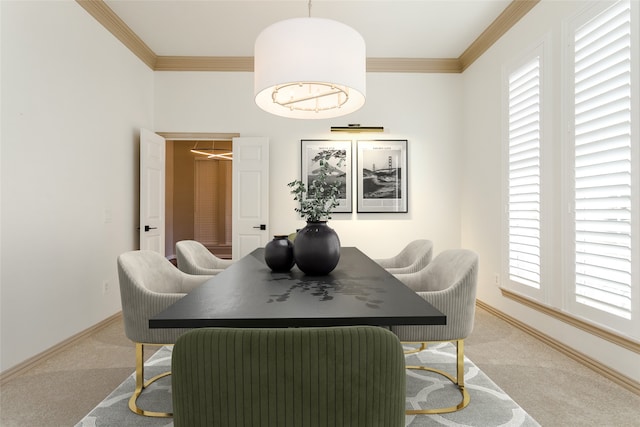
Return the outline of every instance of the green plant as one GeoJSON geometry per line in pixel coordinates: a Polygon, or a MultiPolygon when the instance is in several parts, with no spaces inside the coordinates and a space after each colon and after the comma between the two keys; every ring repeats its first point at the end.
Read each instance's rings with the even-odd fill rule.
{"type": "Polygon", "coordinates": [[[337,196],[340,194],[340,185],[338,181],[330,182],[330,173],[332,169],[329,160],[334,159],[338,159],[337,167],[340,168],[346,159],[346,150],[321,150],[312,160],[313,164],[318,163],[320,167],[317,177],[310,182],[308,187],[300,180],[295,180],[288,183],[295,200],[300,202],[300,207],[295,208],[295,211],[300,213],[308,222],[314,222],[331,219],[331,212],[338,204],[337,196]]]}

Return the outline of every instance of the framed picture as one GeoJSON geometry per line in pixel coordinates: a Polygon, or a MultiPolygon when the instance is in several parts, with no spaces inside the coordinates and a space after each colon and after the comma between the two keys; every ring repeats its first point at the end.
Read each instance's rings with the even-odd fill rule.
{"type": "Polygon", "coordinates": [[[385,212],[404,213],[408,211],[407,175],[407,140],[370,140],[368,141],[357,141],[357,190],[358,194],[357,207],[357,212],[385,212]]]}
{"type": "Polygon", "coordinates": [[[349,140],[335,141],[331,140],[301,140],[302,147],[301,152],[301,179],[307,188],[319,172],[320,165],[319,160],[331,151],[332,157],[329,161],[330,175],[330,180],[339,184],[338,206],[334,208],[333,213],[347,213],[352,212],[352,142],[349,140]]]}

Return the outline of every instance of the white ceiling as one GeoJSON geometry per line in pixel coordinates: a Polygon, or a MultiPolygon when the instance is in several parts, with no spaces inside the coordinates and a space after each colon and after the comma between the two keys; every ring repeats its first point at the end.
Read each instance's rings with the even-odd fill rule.
{"type": "MultiPolygon", "coordinates": [[[[464,51],[495,19],[509,4],[512,0],[312,0],[311,16],[332,19],[345,23],[361,33],[367,45],[367,58],[458,58],[464,51]]],[[[308,0],[273,1],[269,0],[105,0],[106,4],[147,44],[154,53],[161,56],[253,56],[254,41],[261,30],[273,23],[284,19],[309,16],[308,0]]]]}

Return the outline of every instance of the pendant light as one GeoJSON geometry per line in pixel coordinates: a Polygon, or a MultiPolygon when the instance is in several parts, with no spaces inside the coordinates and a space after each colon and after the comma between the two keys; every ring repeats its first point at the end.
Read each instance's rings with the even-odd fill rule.
{"type": "Polygon", "coordinates": [[[215,147],[215,141],[211,141],[209,148],[207,143],[205,143],[205,147],[200,147],[198,141],[195,141],[194,145],[190,152],[201,155],[205,156],[210,159],[223,160],[233,160],[233,152],[228,149],[218,148],[215,147]]]}
{"type": "Polygon", "coordinates": [[[360,34],[349,26],[333,20],[311,17],[311,1],[309,1],[309,17],[289,19],[275,23],[263,30],[256,39],[254,53],[254,91],[256,104],[265,111],[283,117],[303,119],[322,119],[342,116],[357,110],[364,105],[366,92],[366,52],[364,40],[360,34]]]}

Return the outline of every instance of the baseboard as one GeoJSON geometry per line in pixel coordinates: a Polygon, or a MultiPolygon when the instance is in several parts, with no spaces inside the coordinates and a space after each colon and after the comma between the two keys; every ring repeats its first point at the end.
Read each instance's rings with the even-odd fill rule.
{"type": "Polygon", "coordinates": [[[40,353],[22,362],[15,366],[0,373],[0,386],[14,377],[23,373],[42,361],[47,359],[73,345],[80,340],[87,337],[119,320],[122,316],[121,311],[111,316],[85,330],[76,334],[40,353]]]}
{"type": "Polygon", "coordinates": [[[584,331],[601,339],[609,341],[616,345],[636,353],[640,354],[640,342],[629,338],[616,332],[586,321],[576,316],[544,304],[536,300],[506,288],[499,288],[503,296],[542,313],[548,316],[568,324],[573,327],[584,331]]]}
{"type": "Polygon", "coordinates": [[[536,338],[574,360],[602,375],[613,382],[634,393],[640,396],[640,383],[624,375],[619,372],[604,365],[598,361],[584,354],[577,351],[563,343],[541,332],[495,308],[479,300],[476,300],[477,306],[481,308],[511,325],[536,338]]]}

